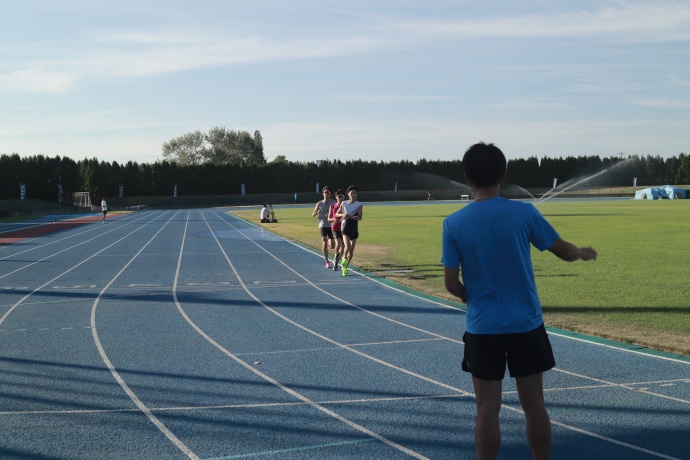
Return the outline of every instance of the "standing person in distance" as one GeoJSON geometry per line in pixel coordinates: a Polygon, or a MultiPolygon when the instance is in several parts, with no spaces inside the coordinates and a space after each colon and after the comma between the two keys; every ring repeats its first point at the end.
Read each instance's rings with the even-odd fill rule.
{"type": "Polygon", "coordinates": [[[101,202],[102,214],[103,217],[102,218],[103,224],[105,221],[105,220],[108,210],[108,206],[106,201],[106,197],[103,197],[101,202]]]}
{"type": "Polygon", "coordinates": [[[334,237],[331,228],[331,224],[328,219],[328,216],[330,208],[336,201],[331,198],[332,194],[332,188],[329,186],[324,186],[322,190],[323,196],[323,200],[316,203],[312,216],[315,217],[318,215],[318,226],[320,230],[322,242],[322,251],[324,256],[326,268],[331,268],[330,262],[328,256],[329,243],[332,250],[335,246],[334,237]]]}
{"type": "Polygon", "coordinates": [[[344,193],[340,188],[336,192],[336,202],[330,207],[328,219],[331,224],[331,228],[335,238],[336,244],[335,250],[336,254],[334,259],[333,270],[337,271],[340,258],[342,257],[344,245],[343,240],[343,236],[341,230],[341,218],[335,217],[344,199],[344,193]]]}
{"type": "Polygon", "coordinates": [[[447,217],[443,222],[442,259],[446,289],[467,304],[466,329],[463,339],[465,344],[462,370],[471,373],[476,398],[477,414],[475,432],[477,459],[497,459],[501,444],[499,418],[502,396],[502,382],[507,364],[510,375],[516,379],[519,400],[525,414],[528,440],[534,459],[549,459],[551,447],[551,426],[543,395],[543,373],[555,366],[553,352],[545,329],[530,256],[530,244],[541,251],[548,250],[564,261],[595,260],[598,253],[590,247],[578,247],[563,240],[532,204],[508,200],[499,196],[499,190],[505,179],[507,162],[502,151],[492,144],[479,143],[470,147],[462,158],[466,182],[474,194],[474,201],[447,217]],[[462,270],[462,282],[458,279],[462,270]]]}
{"type": "Polygon", "coordinates": [[[343,277],[348,275],[348,267],[352,260],[357,240],[359,235],[358,230],[358,223],[363,217],[363,206],[361,202],[357,201],[358,189],[352,184],[347,190],[349,200],[341,203],[340,210],[336,213],[336,217],[341,218],[341,227],[344,243],[344,250],[342,266],[343,277]]]}

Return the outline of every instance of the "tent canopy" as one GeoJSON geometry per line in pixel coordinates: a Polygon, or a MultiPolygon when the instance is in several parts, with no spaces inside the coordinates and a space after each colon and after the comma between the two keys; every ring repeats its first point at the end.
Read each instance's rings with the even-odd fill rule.
{"type": "Polygon", "coordinates": [[[690,190],[681,189],[668,185],[660,187],[654,187],[638,190],[635,194],[635,199],[679,199],[690,198],[690,190]]]}

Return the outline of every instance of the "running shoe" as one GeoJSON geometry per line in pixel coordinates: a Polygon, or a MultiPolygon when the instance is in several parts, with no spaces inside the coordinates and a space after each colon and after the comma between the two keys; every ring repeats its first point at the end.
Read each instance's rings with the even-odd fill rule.
{"type": "Polygon", "coordinates": [[[347,258],[343,258],[342,264],[343,268],[347,269],[348,265],[348,260],[347,258]]]}
{"type": "Polygon", "coordinates": [[[325,266],[327,269],[331,268],[330,262],[328,261],[327,260],[325,266]]]}
{"type": "Polygon", "coordinates": [[[345,266],[343,266],[342,269],[342,275],[344,276],[348,276],[348,268],[345,266]]]}
{"type": "Polygon", "coordinates": [[[338,270],[338,264],[340,257],[339,253],[338,255],[337,253],[335,257],[334,256],[334,261],[333,270],[336,271],[338,270]]]}

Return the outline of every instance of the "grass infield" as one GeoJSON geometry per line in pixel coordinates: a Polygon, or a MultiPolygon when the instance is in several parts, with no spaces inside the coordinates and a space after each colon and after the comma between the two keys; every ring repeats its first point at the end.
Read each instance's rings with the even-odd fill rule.
{"type": "MultiPolygon", "coordinates": [[[[618,341],[690,356],[690,262],[688,264],[690,200],[620,201],[576,201],[546,200],[537,207],[564,239],[580,246],[592,246],[599,252],[598,261],[565,263],[547,251],[542,253],[533,248],[532,256],[536,280],[547,325],[618,341]]],[[[442,298],[457,301],[444,290],[443,271],[440,263],[442,222],[445,217],[466,204],[434,202],[413,206],[365,205],[353,265],[414,289],[442,298]]],[[[278,223],[262,225],[283,236],[321,251],[316,218],[311,217],[312,208],[282,208],[276,211],[278,223]]],[[[257,222],[258,210],[233,212],[248,221],[257,222]]]]}

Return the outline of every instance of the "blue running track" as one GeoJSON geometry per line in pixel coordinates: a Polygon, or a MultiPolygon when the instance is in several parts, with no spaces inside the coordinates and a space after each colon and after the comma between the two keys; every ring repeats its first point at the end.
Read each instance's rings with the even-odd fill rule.
{"type": "MultiPolygon", "coordinates": [[[[473,427],[475,410],[470,376],[460,370],[465,313],[458,309],[376,280],[352,266],[348,277],[324,268],[320,255],[216,209],[151,211],[129,214],[0,247],[0,459],[403,459],[474,459],[473,427]]],[[[657,356],[594,343],[556,332],[551,335],[558,367],[545,375],[547,405],[553,422],[553,459],[690,459],[690,362],[684,357],[657,356]]],[[[501,418],[503,441],[500,459],[524,459],[530,456],[513,381],[507,378],[501,418]]]]}

